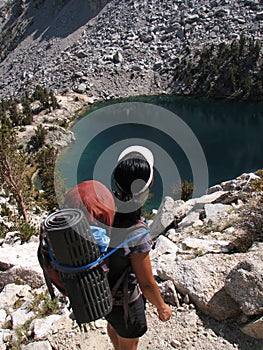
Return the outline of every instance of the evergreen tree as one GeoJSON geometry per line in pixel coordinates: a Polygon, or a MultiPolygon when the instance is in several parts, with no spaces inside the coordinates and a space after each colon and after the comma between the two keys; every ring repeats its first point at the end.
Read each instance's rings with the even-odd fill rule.
{"type": "Polygon", "coordinates": [[[28,125],[32,123],[33,117],[33,113],[31,108],[30,99],[27,92],[26,91],[24,98],[23,96],[21,103],[22,101],[23,113],[23,125],[28,125]]]}
{"type": "Polygon", "coordinates": [[[56,109],[60,107],[58,102],[57,101],[57,100],[52,90],[50,93],[50,105],[52,109],[56,109]]]}
{"type": "Polygon", "coordinates": [[[9,112],[9,116],[13,126],[20,126],[21,124],[21,117],[18,111],[17,105],[17,101],[16,101],[11,98],[9,101],[9,109],[8,107],[9,112]]]}
{"type": "Polygon", "coordinates": [[[33,147],[33,151],[37,152],[39,149],[43,147],[45,142],[45,138],[47,134],[47,131],[42,125],[38,125],[36,131],[35,129],[35,133],[31,138],[29,144],[29,150],[32,150],[33,147]]]}
{"type": "Polygon", "coordinates": [[[30,197],[29,193],[27,169],[28,158],[27,154],[23,151],[18,149],[18,145],[17,141],[16,134],[13,130],[5,126],[1,126],[0,131],[1,142],[0,155],[0,177],[1,181],[6,189],[10,191],[13,195],[17,203],[19,213],[27,223],[28,221],[27,209],[30,197]]]}
{"type": "Polygon", "coordinates": [[[55,178],[55,167],[57,154],[57,150],[50,146],[44,148],[39,152],[37,157],[38,167],[38,173],[40,178],[41,186],[44,191],[42,197],[44,199],[45,203],[44,203],[48,210],[52,210],[58,206],[58,201],[56,195],[54,182],[55,178]]]}

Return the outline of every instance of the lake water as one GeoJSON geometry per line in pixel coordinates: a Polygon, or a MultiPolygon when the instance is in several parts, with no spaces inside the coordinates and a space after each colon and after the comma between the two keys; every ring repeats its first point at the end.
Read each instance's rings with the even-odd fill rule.
{"type": "Polygon", "coordinates": [[[152,96],[104,103],[93,107],[75,123],[72,128],[77,140],[63,152],[58,161],[58,167],[68,187],[84,180],[93,178],[103,182],[106,186],[111,187],[111,174],[117,161],[118,154],[127,146],[134,143],[149,147],[153,151],[155,158],[155,181],[151,190],[153,197],[149,202],[149,208],[157,208],[165,195],[171,195],[174,188],[179,186],[180,181],[187,180],[194,183],[194,196],[202,195],[208,187],[226,180],[232,179],[246,172],[254,171],[263,167],[263,103],[253,103],[232,101],[212,100],[165,96],[152,96]]]}

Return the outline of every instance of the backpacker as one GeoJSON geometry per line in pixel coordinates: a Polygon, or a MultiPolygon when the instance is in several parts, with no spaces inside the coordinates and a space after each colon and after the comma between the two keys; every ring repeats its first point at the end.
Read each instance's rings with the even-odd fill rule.
{"type": "Polygon", "coordinates": [[[104,255],[105,247],[101,241],[103,235],[99,235],[95,241],[93,234],[100,228],[90,226],[82,210],[81,209],[62,209],[50,214],[41,225],[40,240],[38,251],[38,257],[46,282],[51,298],[55,297],[53,285],[66,297],[68,297],[76,320],[79,325],[93,321],[107,315],[111,310],[113,303],[111,291],[107,279],[107,271],[104,264],[104,260],[125,244],[148,233],[148,230],[123,242],[109,252],[104,255]],[[100,247],[96,242],[100,243],[100,247]]]}

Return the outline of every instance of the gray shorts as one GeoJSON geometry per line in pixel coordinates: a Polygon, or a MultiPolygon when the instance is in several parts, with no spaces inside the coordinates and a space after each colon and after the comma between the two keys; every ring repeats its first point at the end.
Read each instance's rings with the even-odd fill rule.
{"type": "Polygon", "coordinates": [[[145,299],[142,294],[135,302],[128,304],[128,313],[127,328],[125,323],[124,314],[124,310],[123,306],[113,306],[112,311],[105,317],[106,319],[116,332],[118,335],[124,338],[137,338],[141,336],[146,333],[147,329],[147,324],[145,312],[145,299]]]}

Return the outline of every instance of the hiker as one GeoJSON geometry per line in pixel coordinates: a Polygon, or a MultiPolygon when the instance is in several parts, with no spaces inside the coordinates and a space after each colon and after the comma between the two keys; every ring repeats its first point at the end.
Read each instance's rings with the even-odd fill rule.
{"type": "MultiPolygon", "coordinates": [[[[138,345],[139,339],[147,330],[147,326],[145,312],[146,299],[157,308],[159,319],[164,322],[170,319],[172,311],[162,298],[157,284],[152,273],[152,269],[149,254],[151,247],[151,237],[149,233],[138,239],[126,244],[109,257],[109,269],[108,278],[113,297],[113,310],[105,317],[108,322],[107,328],[108,334],[114,346],[115,350],[136,350],[138,345]]],[[[113,179],[118,190],[115,193],[117,211],[116,212],[111,235],[110,247],[112,248],[124,240],[145,232],[147,228],[145,223],[140,221],[142,212],[142,206],[147,198],[150,187],[153,181],[153,155],[147,148],[140,146],[131,146],[124,150],[119,157],[117,165],[113,172],[113,179]]]]}

